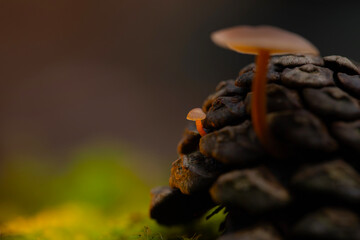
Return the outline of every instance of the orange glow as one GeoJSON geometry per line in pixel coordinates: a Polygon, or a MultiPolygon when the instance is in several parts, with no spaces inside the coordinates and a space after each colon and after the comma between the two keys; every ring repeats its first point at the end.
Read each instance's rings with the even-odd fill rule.
{"type": "Polygon", "coordinates": [[[268,146],[269,142],[269,137],[268,128],[266,120],[266,107],[267,103],[266,94],[267,72],[268,63],[270,54],[268,51],[259,51],[256,61],[256,69],[254,78],[252,83],[252,87],[253,95],[251,101],[252,101],[251,114],[254,129],[260,141],[264,146],[268,146]]]}
{"type": "Polygon", "coordinates": [[[198,131],[201,136],[205,136],[206,134],[205,130],[203,128],[201,120],[196,120],[196,127],[198,131]]]}

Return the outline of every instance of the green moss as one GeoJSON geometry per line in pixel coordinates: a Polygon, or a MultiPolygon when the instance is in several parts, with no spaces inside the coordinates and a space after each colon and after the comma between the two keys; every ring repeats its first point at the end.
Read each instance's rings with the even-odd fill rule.
{"type": "Polygon", "coordinates": [[[106,240],[135,239],[147,240],[184,239],[214,239],[218,234],[219,225],[224,216],[220,213],[208,221],[204,219],[186,226],[166,227],[160,226],[148,217],[149,194],[150,186],[145,183],[125,163],[134,158],[133,154],[111,148],[94,148],[82,150],[76,153],[65,167],[60,167],[47,161],[39,161],[22,158],[14,159],[2,168],[0,175],[0,233],[0,240],[49,240],[68,239],[83,240],[102,239],[106,240]]]}

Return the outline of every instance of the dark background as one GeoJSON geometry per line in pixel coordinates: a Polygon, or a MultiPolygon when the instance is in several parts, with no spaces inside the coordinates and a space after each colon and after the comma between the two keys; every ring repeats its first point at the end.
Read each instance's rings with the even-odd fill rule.
{"type": "Polygon", "coordinates": [[[207,0],[153,0],[81,1],[65,0],[43,1],[15,1],[0,1],[0,152],[3,161],[15,154],[32,155],[43,153],[65,161],[67,152],[90,142],[109,142],[120,143],[157,157],[158,162],[165,161],[168,166],[176,157],[176,146],[186,123],[185,116],[191,108],[201,106],[203,100],[215,87],[219,81],[234,78],[241,67],[254,60],[252,56],[241,55],[216,47],[208,38],[212,31],[239,24],[266,24],[278,26],[297,33],[308,39],[318,47],[323,55],[340,54],[360,61],[359,1],[331,1],[207,0]]]}

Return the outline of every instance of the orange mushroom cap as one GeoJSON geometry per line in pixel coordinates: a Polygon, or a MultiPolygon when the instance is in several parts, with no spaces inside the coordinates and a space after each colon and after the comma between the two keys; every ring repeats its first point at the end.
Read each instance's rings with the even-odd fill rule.
{"type": "Polygon", "coordinates": [[[318,49],[310,42],[299,35],[276,27],[264,25],[258,26],[244,26],[237,26],[228,28],[214,32],[211,36],[213,42],[222,47],[230,49],[241,53],[252,54],[257,54],[261,51],[267,51],[270,55],[283,54],[292,54],[290,53],[319,55],[318,49]]]}
{"type": "Polygon", "coordinates": [[[192,109],[189,113],[188,112],[187,119],[193,121],[202,120],[206,118],[206,115],[201,108],[196,108],[192,109]]]}

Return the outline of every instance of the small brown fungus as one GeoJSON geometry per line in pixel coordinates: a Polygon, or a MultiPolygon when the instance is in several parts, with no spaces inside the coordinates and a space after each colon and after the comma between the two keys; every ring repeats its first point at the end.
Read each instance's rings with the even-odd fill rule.
{"type": "Polygon", "coordinates": [[[252,89],[253,93],[251,113],[254,129],[261,142],[265,147],[269,147],[270,141],[268,127],[266,121],[266,87],[268,66],[270,55],[287,54],[302,54],[319,55],[319,52],[315,46],[305,39],[297,34],[286,31],[276,27],[263,25],[264,26],[237,26],[217,31],[211,35],[211,39],[219,46],[230,49],[237,52],[257,55],[256,64],[256,69],[254,79],[252,83],[252,89]]]}
{"type": "Polygon", "coordinates": [[[206,133],[202,125],[202,120],[206,118],[206,115],[201,108],[194,108],[188,113],[187,118],[187,119],[191,121],[195,121],[196,125],[196,127],[200,135],[202,136],[206,135],[206,133]]]}

